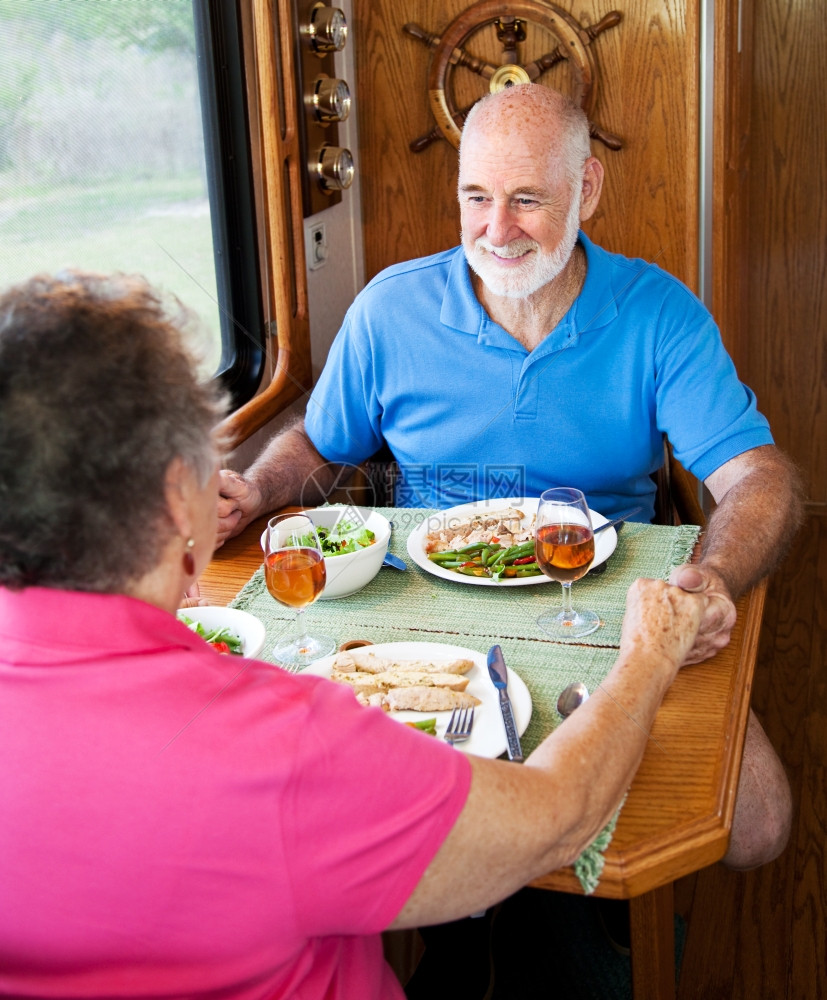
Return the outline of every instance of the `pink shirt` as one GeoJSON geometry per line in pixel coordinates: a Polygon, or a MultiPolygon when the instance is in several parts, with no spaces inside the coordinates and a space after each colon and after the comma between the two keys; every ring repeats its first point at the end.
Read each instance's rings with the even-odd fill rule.
{"type": "Polygon", "coordinates": [[[170,614],[131,598],[30,588],[21,593],[0,592],[0,995],[17,997],[268,998],[386,1000],[404,995],[382,957],[380,932],[393,921],[457,818],[467,797],[471,770],[465,755],[357,703],[348,690],[323,679],[290,675],[270,665],[217,654],[170,614]]]}

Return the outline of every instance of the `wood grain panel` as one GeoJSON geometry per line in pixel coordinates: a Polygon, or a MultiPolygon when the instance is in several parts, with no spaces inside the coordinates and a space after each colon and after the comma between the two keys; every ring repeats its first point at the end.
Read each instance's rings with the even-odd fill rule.
{"type": "Polygon", "coordinates": [[[713,183],[712,196],[714,219],[712,237],[711,286],[711,307],[728,350],[737,363],[743,352],[743,345],[750,335],[745,320],[749,309],[748,206],[745,194],[750,166],[750,112],[754,54],[752,4],[743,0],[722,0],[716,6],[714,29],[715,45],[714,63],[716,84],[713,96],[713,183]]]}
{"type": "MultiPolygon", "coordinates": [[[[571,13],[584,24],[593,24],[619,6],[624,16],[620,24],[596,38],[591,47],[599,73],[598,92],[593,118],[604,128],[623,137],[624,150],[612,153],[596,141],[591,147],[608,169],[603,201],[587,230],[607,248],[657,261],[694,287],[697,281],[696,243],[697,153],[697,24],[694,13],[687,15],[684,0],[635,0],[623,5],[601,0],[572,8],[571,13]]],[[[459,228],[456,200],[456,152],[443,139],[418,154],[409,151],[408,143],[434,127],[427,100],[427,77],[431,54],[425,46],[402,32],[402,25],[411,20],[437,35],[469,4],[454,0],[439,4],[430,0],[356,0],[357,80],[367,277],[392,263],[457,245],[459,228]]],[[[458,93],[457,106],[486,90],[482,79],[459,68],[453,73],[458,93]]],[[[550,33],[531,23],[520,61],[527,61],[550,49],[550,33]]],[[[498,57],[502,50],[489,28],[469,38],[468,49],[483,58],[498,57]]],[[[561,64],[544,77],[568,92],[570,87],[567,68],[561,64]]]]}
{"type": "Polygon", "coordinates": [[[823,180],[827,166],[827,133],[824,128],[823,76],[825,37],[823,6],[815,0],[794,4],[773,0],[755,6],[755,82],[753,96],[750,208],[750,284],[749,341],[738,361],[743,377],[757,392],[760,407],[769,418],[778,443],[798,461],[807,475],[810,499],[822,505],[827,503],[827,368],[825,286],[824,275],[827,270],[827,200],[823,180]]]}
{"type": "MultiPolygon", "coordinates": [[[[787,725],[783,728],[768,718],[767,731],[785,762],[792,761],[786,732],[795,727],[806,732],[801,757],[788,772],[792,781],[795,822],[790,846],[774,866],[777,870],[764,880],[765,895],[755,897],[754,912],[765,936],[769,933],[783,935],[788,945],[789,963],[786,969],[787,997],[820,1000],[827,996],[827,802],[827,624],[827,518],[813,516],[800,532],[785,567],[807,562],[814,568],[812,576],[790,574],[783,579],[783,598],[787,616],[798,621],[798,639],[802,655],[797,666],[807,679],[807,695],[787,717],[787,725]],[[805,636],[806,625],[811,639],[808,646],[805,636]]],[[[775,673],[766,681],[774,688],[785,682],[776,671],[785,657],[785,649],[775,634],[765,632],[763,646],[775,649],[775,673]]],[[[781,971],[777,978],[768,982],[782,982],[781,971]]]]}
{"type": "Polygon", "coordinates": [[[767,730],[776,733],[776,746],[784,746],[780,756],[791,775],[797,774],[804,760],[806,731],[799,723],[812,705],[811,678],[811,663],[813,650],[815,597],[819,586],[817,560],[809,558],[807,533],[801,531],[789,556],[773,579],[773,600],[767,604],[753,694],[753,708],[767,730]]]}
{"type": "MultiPolygon", "coordinates": [[[[698,29],[694,14],[687,12],[684,2],[622,4],[623,20],[617,28],[598,39],[595,46],[602,84],[596,118],[624,139],[624,148],[616,154],[593,142],[592,150],[606,168],[604,192],[595,217],[585,226],[590,236],[607,249],[655,261],[697,290],[697,47],[698,29]]],[[[595,9],[595,19],[616,6],[604,2],[595,9]]]]}
{"type": "MultiPolygon", "coordinates": [[[[814,554],[817,571],[813,590],[814,604],[809,622],[812,639],[809,674],[810,678],[808,723],[807,728],[807,759],[821,768],[827,769],[827,518],[819,518],[820,530],[812,536],[801,535],[801,540],[807,547],[808,553],[814,554]]],[[[825,903],[827,903],[827,888],[825,892],[825,903]]],[[[827,887],[827,880],[823,884],[827,887]]]]}
{"type": "Polygon", "coordinates": [[[433,125],[426,97],[427,52],[423,46],[402,32],[402,24],[414,20],[430,30],[446,21],[461,9],[461,3],[414,2],[396,3],[392,0],[358,1],[354,5],[357,17],[356,44],[356,103],[359,110],[360,151],[366,278],[389,264],[451,247],[458,241],[459,223],[455,200],[456,178],[456,152],[444,142],[435,143],[425,154],[413,155],[407,145],[414,138],[429,131],[433,125]]]}
{"type": "Polygon", "coordinates": [[[808,769],[806,782],[801,802],[796,872],[798,876],[794,882],[793,928],[791,965],[793,974],[801,992],[797,993],[790,992],[787,996],[807,996],[809,1000],[822,1000],[827,994],[827,905],[825,901],[825,889],[827,878],[827,767],[813,767],[808,769]]]}
{"type": "Polygon", "coordinates": [[[675,1000],[675,949],[673,923],[673,884],[669,884],[645,895],[630,900],[632,990],[634,998],[656,997],[660,1000],[675,1000]],[[646,963],[639,962],[637,957],[646,954],[646,963]]]}

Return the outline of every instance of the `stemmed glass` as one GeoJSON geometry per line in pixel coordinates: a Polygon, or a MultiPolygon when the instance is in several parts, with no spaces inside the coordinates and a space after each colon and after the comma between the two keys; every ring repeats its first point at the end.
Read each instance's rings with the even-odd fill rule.
{"type": "Polygon", "coordinates": [[[571,583],[586,574],[594,558],[594,537],[588,505],[582,491],[572,488],[560,487],[547,490],[542,493],[536,516],[535,543],[537,561],[544,575],[562,584],[562,605],[551,609],[538,617],[537,622],[541,629],[554,639],[563,640],[581,638],[596,630],[600,624],[599,616],[591,610],[575,610],[572,605],[571,583]]]}
{"type": "Polygon", "coordinates": [[[333,638],[322,635],[311,635],[303,631],[302,615],[306,607],[315,601],[324,588],[326,580],[325,562],[314,524],[308,516],[301,514],[281,514],[269,519],[263,538],[265,580],[268,591],[282,605],[296,609],[295,635],[281,640],[272,650],[275,659],[282,666],[298,669],[334,651],[336,644],[333,638]]]}

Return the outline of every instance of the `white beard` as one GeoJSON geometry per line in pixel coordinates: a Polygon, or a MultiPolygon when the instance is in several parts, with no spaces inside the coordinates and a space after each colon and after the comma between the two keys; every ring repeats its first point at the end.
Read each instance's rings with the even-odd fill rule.
{"type": "Polygon", "coordinates": [[[570,258],[578,237],[580,217],[580,197],[573,198],[566,221],[564,233],[557,247],[551,251],[542,250],[536,241],[526,238],[516,239],[504,247],[496,247],[483,238],[477,239],[470,248],[463,239],[463,249],[469,266],[481,279],[489,291],[496,295],[509,298],[526,298],[554,280],[563,270],[570,258]],[[502,258],[518,257],[529,251],[533,251],[523,263],[509,269],[502,268],[489,256],[493,253],[502,258]]]}

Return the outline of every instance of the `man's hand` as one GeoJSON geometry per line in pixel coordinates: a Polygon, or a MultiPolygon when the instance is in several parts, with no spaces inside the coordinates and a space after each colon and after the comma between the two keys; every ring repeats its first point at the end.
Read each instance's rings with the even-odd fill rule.
{"type": "Polygon", "coordinates": [[[736,621],[736,608],[722,577],[712,569],[701,564],[693,565],[686,564],[675,569],[670,575],[669,582],[687,592],[705,595],[707,599],[704,614],[697,637],[684,662],[688,664],[697,663],[711,657],[729,643],[731,633],[736,621]]]}
{"type": "Polygon", "coordinates": [[[216,542],[216,548],[220,547],[227,539],[239,533],[249,523],[262,512],[263,499],[259,490],[251,483],[239,474],[230,470],[222,470],[219,475],[218,524],[216,542]]]}
{"type": "Polygon", "coordinates": [[[653,652],[671,661],[676,669],[683,663],[692,662],[687,658],[697,643],[698,631],[708,612],[708,599],[706,594],[689,593],[687,588],[679,588],[663,581],[642,578],[635,581],[628,590],[620,644],[623,651],[653,652]]]}

